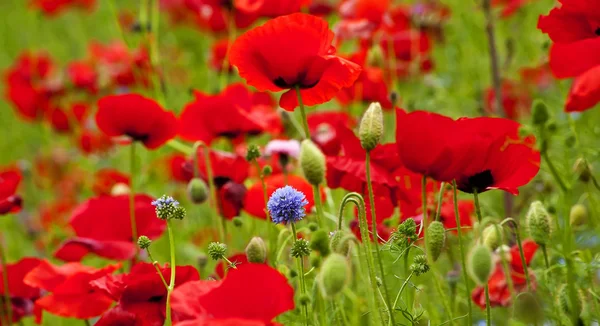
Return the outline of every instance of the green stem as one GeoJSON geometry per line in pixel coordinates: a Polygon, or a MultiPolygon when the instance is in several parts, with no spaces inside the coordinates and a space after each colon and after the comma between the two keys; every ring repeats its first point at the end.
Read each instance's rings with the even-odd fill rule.
{"type": "Polygon", "coordinates": [[[392,309],[393,310],[396,308],[398,301],[402,293],[407,285],[414,274],[414,272],[411,272],[403,283],[398,293],[397,294],[393,304],[392,309]]]}
{"type": "Polygon", "coordinates": [[[467,324],[472,326],[472,306],[471,299],[469,293],[470,290],[469,279],[466,266],[465,251],[463,244],[461,224],[458,207],[457,190],[456,181],[453,181],[453,195],[454,211],[457,228],[458,241],[459,245],[461,261],[461,266],[466,289],[466,300],[468,305],[467,324]]]}
{"type": "Polygon", "coordinates": [[[478,222],[481,223],[482,221],[482,217],[481,210],[480,206],[478,193],[477,189],[474,189],[473,193],[475,209],[476,211],[476,215],[478,219],[478,222]]]}
{"type": "Polygon", "coordinates": [[[541,154],[544,160],[548,166],[553,177],[558,184],[560,188],[565,193],[568,189],[566,185],[560,176],[557,169],[556,168],[552,162],[548,155],[547,150],[542,150],[541,154]]]}
{"type": "Polygon", "coordinates": [[[90,320],[85,319],[83,320],[85,325],[87,326],[91,326],[91,325],[89,321],[90,320]]]}
{"type": "Polygon", "coordinates": [[[306,115],[305,108],[303,103],[301,94],[299,86],[295,86],[299,106],[303,125],[304,133],[304,138],[306,139],[310,139],[310,133],[306,115]]]}
{"type": "Polygon", "coordinates": [[[440,219],[442,202],[443,198],[443,195],[445,187],[445,183],[443,182],[441,182],[440,188],[437,200],[437,206],[434,218],[435,221],[439,221],[440,219]]]}
{"type": "Polygon", "coordinates": [[[545,264],[546,269],[548,269],[550,266],[548,257],[547,252],[546,246],[545,245],[541,245],[542,250],[544,258],[545,264]]]}
{"type": "MultiPolygon", "coordinates": [[[[299,269],[298,273],[300,280],[301,294],[304,295],[306,294],[306,286],[304,276],[304,266],[303,257],[298,257],[297,259],[298,263],[297,264],[299,269]]],[[[304,304],[303,308],[305,316],[305,324],[307,325],[309,324],[308,315],[308,306],[304,304]]],[[[297,238],[297,234],[296,230],[295,223],[292,222],[291,225],[294,241],[298,241],[297,238]]]]}
{"type": "MultiPolygon", "coordinates": [[[[381,277],[382,285],[384,289],[384,294],[385,302],[388,308],[391,307],[390,302],[390,298],[385,276],[379,245],[379,239],[377,231],[377,223],[374,194],[371,179],[370,154],[369,150],[366,153],[365,167],[366,169],[366,178],[369,195],[371,215],[372,220],[371,224],[373,235],[373,244],[376,250],[377,264],[378,262],[381,277]]],[[[392,325],[395,325],[395,320],[394,315],[392,309],[388,309],[389,315],[390,320],[392,325]]],[[[368,237],[367,239],[363,239],[363,241],[368,241],[368,237]]]]}
{"type": "MultiPolygon", "coordinates": [[[[272,222],[270,217],[270,213],[266,206],[268,201],[268,195],[266,183],[264,179],[264,176],[260,168],[258,161],[254,160],[254,164],[260,176],[261,185],[263,194],[263,198],[265,207],[264,209],[266,217],[267,223],[268,240],[270,252],[274,255],[277,251],[277,241],[273,241],[273,227],[272,222]]],[[[270,259],[275,267],[276,260],[270,259]]]]}
{"type": "Polygon", "coordinates": [[[489,293],[489,286],[487,282],[485,285],[486,309],[486,325],[491,326],[491,309],[489,293]]]}
{"type": "Polygon", "coordinates": [[[147,248],[146,250],[149,258],[156,270],[163,283],[163,284],[168,291],[169,286],[166,281],[161,270],[160,270],[158,261],[154,260],[150,251],[150,248],[147,248]]]}
{"type": "Polygon", "coordinates": [[[139,18],[139,23],[142,30],[143,31],[147,31],[148,29],[148,14],[149,0],[140,0],[140,5],[139,18]]]}
{"type": "Polygon", "coordinates": [[[216,195],[216,191],[213,178],[213,172],[210,157],[210,148],[206,145],[204,145],[204,152],[206,172],[207,176],[210,196],[211,205],[217,214],[217,219],[221,220],[217,222],[217,226],[220,238],[220,243],[225,243],[225,223],[224,219],[219,211],[217,199],[216,195]]]}
{"type": "Polygon", "coordinates": [[[12,303],[10,294],[8,274],[7,263],[4,245],[0,245],[0,257],[2,269],[2,275],[4,291],[4,301],[6,313],[7,321],[8,321],[6,325],[11,325],[13,320],[12,313],[12,303]]]}
{"type": "Polygon", "coordinates": [[[422,189],[421,190],[422,210],[423,211],[422,215],[422,219],[417,235],[421,234],[424,228],[427,221],[427,200],[426,187],[427,177],[423,174],[421,185],[422,189]]]}
{"type": "Polygon", "coordinates": [[[448,301],[447,295],[444,292],[441,285],[439,280],[435,269],[433,263],[432,265],[432,269],[433,274],[432,276],[437,290],[442,299],[442,303],[444,307],[448,312],[450,325],[454,325],[453,318],[454,320],[453,311],[451,308],[451,304],[448,301]]]}
{"type": "Polygon", "coordinates": [[[169,240],[170,252],[170,264],[171,272],[169,285],[167,291],[166,307],[166,311],[165,326],[172,326],[171,309],[170,305],[171,299],[171,295],[175,286],[176,265],[175,258],[175,248],[174,237],[172,232],[172,228],[169,221],[167,221],[167,228],[169,240]]]}
{"type": "Polygon", "coordinates": [[[517,223],[512,218],[508,219],[514,224],[515,236],[519,250],[519,251],[521,262],[525,276],[528,291],[531,292],[532,290],[530,278],[528,270],[528,267],[524,253],[524,252],[520,235],[519,229],[517,223]]]}
{"type": "Polygon", "coordinates": [[[321,199],[321,194],[318,185],[313,185],[313,191],[316,210],[317,222],[322,228],[324,222],[323,213],[323,207],[321,199]]]}
{"type": "Polygon", "coordinates": [[[130,190],[129,195],[130,223],[132,236],[132,240],[135,245],[135,255],[132,261],[130,268],[131,269],[139,252],[139,249],[137,245],[138,234],[137,229],[135,213],[135,179],[134,177],[136,173],[136,143],[132,142],[130,146],[130,190]]]}

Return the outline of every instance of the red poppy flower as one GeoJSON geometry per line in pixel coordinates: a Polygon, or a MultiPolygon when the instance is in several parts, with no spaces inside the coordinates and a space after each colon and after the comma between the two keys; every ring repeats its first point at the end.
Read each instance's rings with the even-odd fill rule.
{"type": "MultiPolygon", "coordinates": [[[[493,273],[488,282],[490,301],[491,306],[501,306],[506,307],[511,305],[511,294],[507,282],[502,263],[498,262],[493,273]]],[[[524,267],[522,263],[518,246],[515,245],[510,249],[509,266],[514,289],[517,294],[527,290],[526,279],[524,273],[524,267]]],[[[529,265],[538,247],[536,243],[530,240],[525,240],[522,244],[526,264],[529,265]]],[[[472,300],[484,310],[486,306],[486,300],[483,286],[478,286],[472,292],[472,300]]],[[[529,276],[533,289],[536,286],[534,273],[529,270],[529,276]]]]}
{"type": "Polygon", "coordinates": [[[86,62],[80,61],[76,61],[70,63],[67,69],[68,76],[75,87],[87,90],[93,94],[95,94],[97,90],[97,83],[98,75],[94,67],[86,62]]]}
{"type": "MultiPolygon", "coordinates": [[[[462,228],[467,228],[473,225],[474,203],[470,200],[458,200],[458,208],[460,220],[461,228],[461,233],[468,230],[462,228]]],[[[454,213],[454,201],[450,198],[449,200],[445,200],[442,205],[440,215],[440,220],[444,225],[445,229],[453,229],[457,228],[456,220],[456,216],[454,213]]],[[[458,233],[455,229],[454,233],[458,233]]]]}
{"type": "Polygon", "coordinates": [[[551,87],[554,83],[554,77],[550,68],[549,64],[547,62],[538,66],[531,67],[527,67],[520,69],[520,73],[521,79],[526,85],[531,85],[540,90],[545,90],[551,87]]]}
{"type": "Polygon", "coordinates": [[[319,112],[311,113],[307,118],[309,129],[312,139],[321,149],[326,156],[334,156],[338,155],[341,149],[341,138],[338,134],[336,128],[341,125],[346,126],[353,129],[357,122],[348,113],[332,111],[319,112]]]}
{"type": "Polygon", "coordinates": [[[279,92],[287,89],[280,99],[279,106],[291,112],[298,106],[298,102],[295,88],[299,86],[301,96],[305,105],[310,106],[326,102],[333,98],[340,89],[351,86],[358,77],[361,69],[358,65],[334,55],[336,50],[330,45],[334,35],[329,29],[327,22],[320,18],[305,14],[298,13],[276,18],[241,35],[232,46],[230,52],[230,62],[239,69],[240,76],[244,78],[250,85],[261,91],[279,92]]]}
{"type": "MultiPolygon", "coordinates": [[[[235,264],[236,264],[236,266],[243,264],[247,264],[249,263],[247,257],[245,253],[239,253],[228,257],[228,260],[235,264]]],[[[225,269],[226,265],[221,263],[217,263],[215,267],[215,274],[220,278],[218,279],[223,279],[225,276],[225,269]]]]}
{"type": "MultiPolygon", "coordinates": [[[[520,85],[515,82],[508,80],[504,80],[501,85],[502,107],[505,117],[512,120],[518,120],[518,118],[523,116],[528,113],[531,106],[532,101],[527,91],[520,85]]],[[[496,95],[493,87],[491,87],[486,90],[485,101],[485,108],[488,113],[499,113],[499,111],[496,107],[496,95]]]]}
{"type": "Polygon", "coordinates": [[[234,0],[234,5],[238,10],[263,17],[269,17],[271,18],[295,13],[300,12],[302,9],[310,4],[313,0],[234,0]]]}
{"type": "MultiPolygon", "coordinates": [[[[231,1],[215,0],[183,0],[183,8],[179,8],[180,12],[179,15],[184,17],[190,14],[198,27],[217,33],[221,32],[225,32],[232,28],[242,29],[247,27],[254,23],[259,16],[249,13],[245,10],[241,10],[237,4],[240,0],[231,1]],[[232,17],[235,26],[229,26],[232,17]]],[[[182,6],[177,4],[174,6],[182,6]]]]}
{"type": "Polygon", "coordinates": [[[31,5],[40,9],[45,14],[49,16],[55,16],[62,12],[70,7],[79,7],[85,9],[90,10],[94,7],[96,0],[31,0],[31,5]]]}
{"type": "Polygon", "coordinates": [[[130,181],[129,176],[115,169],[105,168],[106,169],[101,169],[96,172],[94,178],[94,183],[92,186],[92,191],[97,195],[110,195],[114,186],[120,184],[129,185],[130,181]]]}
{"type": "Polygon", "coordinates": [[[463,159],[456,178],[457,187],[462,191],[470,193],[476,192],[482,192],[493,189],[500,189],[515,195],[519,194],[518,187],[525,185],[537,175],[540,167],[540,153],[534,149],[535,138],[531,137],[524,139],[519,138],[519,123],[511,120],[498,118],[463,118],[456,121],[459,130],[467,131],[466,142],[461,147],[468,150],[463,155],[463,159]]]}
{"type": "Polygon", "coordinates": [[[21,197],[15,194],[20,183],[22,178],[21,174],[19,170],[15,168],[9,168],[0,170],[0,215],[17,212],[21,209],[22,201],[21,197]]]}
{"type": "Polygon", "coordinates": [[[391,109],[393,108],[383,70],[378,68],[370,67],[364,67],[359,77],[352,87],[343,89],[338,93],[337,98],[342,104],[346,105],[354,101],[361,101],[364,103],[378,102],[381,104],[383,109],[391,109]]]}
{"type": "MultiPolygon", "coordinates": [[[[165,313],[167,290],[153,265],[149,263],[139,263],[134,266],[129,274],[108,275],[91,283],[92,288],[106,295],[118,304],[100,318],[97,325],[114,325],[108,321],[120,320],[124,317],[130,320],[134,317],[137,322],[133,325],[162,326],[165,321],[165,313]]],[[[191,266],[176,266],[175,289],[187,282],[200,280],[197,270],[191,266]]],[[[171,270],[170,266],[160,267],[161,273],[166,280],[170,280],[171,270]]]]}
{"type": "MultiPolygon", "coordinates": [[[[382,34],[380,45],[384,52],[386,58],[396,58],[396,75],[400,77],[404,77],[410,74],[412,69],[422,72],[427,72],[431,71],[433,67],[433,63],[430,57],[432,49],[432,43],[427,33],[415,30],[406,30],[402,31],[396,31],[382,34]]],[[[386,63],[391,60],[386,59],[386,63]]]]}
{"type": "MultiPolygon", "coordinates": [[[[6,264],[7,269],[8,289],[13,313],[12,318],[12,323],[17,323],[24,317],[29,316],[33,314],[33,307],[34,301],[40,297],[41,293],[40,289],[25,284],[22,277],[39,265],[40,261],[38,258],[34,258],[26,257],[13,264],[6,264]]],[[[0,287],[0,304],[3,309],[6,305],[4,294],[5,294],[4,282],[1,282],[0,287]]],[[[0,276],[3,280],[4,274],[3,276],[4,271],[0,269],[0,276]]]]}
{"type": "MultiPolygon", "coordinates": [[[[294,175],[288,175],[279,174],[269,176],[264,179],[267,190],[267,197],[269,198],[276,189],[289,185],[305,194],[308,203],[305,207],[306,211],[310,212],[314,206],[314,198],[313,187],[304,178],[294,175]]],[[[266,204],[264,200],[262,186],[261,182],[257,182],[249,188],[245,195],[243,209],[252,216],[262,219],[266,219],[266,204]]]]}
{"type": "Polygon", "coordinates": [[[163,109],[159,104],[152,100],[136,94],[125,94],[127,95],[106,96],[98,101],[98,111],[96,115],[96,122],[100,130],[110,137],[128,136],[134,141],[141,141],[148,149],[155,149],[161,146],[176,135],[177,129],[177,121],[174,114],[163,109]]]}
{"type": "Polygon", "coordinates": [[[187,157],[182,154],[174,154],[168,158],[168,163],[171,179],[178,182],[187,183],[190,179],[190,175],[184,169],[184,165],[187,161],[187,157]]]}
{"type": "Polygon", "coordinates": [[[69,263],[62,266],[56,266],[43,259],[40,264],[24,276],[24,283],[32,287],[45,290],[51,293],[35,301],[34,312],[37,324],[41,322],[42,310],[62,317],[82,319],[86,319],[98,316],[110,308],[112,300],[101,292],[93,288],[90,283],[95,280],[112,273],[120,267],[119,265],[110,265],[101,269],[85,266],[78,263],[69,263]]]}
{"type": "Polygon", "coordinates": [[[384,18],[384,14],[390,10],[391,0],[346,0],[340,4],[339,10],[342,20],[336,24],[335,28],[336,36],[342,39],[350,39],[355,38],[370,39],[380,26],[384,18]]]}
{"type": "Polygon", "coordinates": [[[179,135],[186,140],[195,141],[201,141],[208,143],[221,136],[232,138],[247,134],[254,135],[262,133],[265,129],[265,125],[250,115],[252,108],[252,99],[251,94],[243,84],[232,84],[226,88],[223,92],[217,95],[211,96],[198,91],[194,93],[195,97],[194,101],[186,105],[179,119],[179,135]]]}
{"type": "Polygon", "coordinates": [[[510,17],[517,12],[524,6],[530,1],[529,0],[493,0],[492,5],[493,7],[497,7],[502,9],[501,13],[501,17],[506,18],[510,17]]]}
{"type": "Polygon", "coordinates": [[[106,45],[95,42],[91,42],[89,48],[90,60],[97,64],[97,69],[100,75],[105,75],[109,77],[110,86],[131,86],[135,85],[148,86],[150,81],[149,77],[152,72],[149,56],[148,49],[141,47],[137,49],[129,50],[126,44],[122,42],[113,42],[106,45]]]}
{"type": "Polygon", "coordinates": [[[173,297],[184,299],[187,305],[178,304],[178,308],[172,307],[176,315],[183,309],[189,314],[185,317],[190,317],[189,312],[196,312],[195,319],[220,319],[235,318],[260,321],[264,323],[269,323],[279,315],[294,308],[294,290],[288,283],[287,279],[276,270],[266,264],[242,264],[236,269],[230,270],[224,280],[211,289],[206,288],[206,281],[197,281],[202,283],[197,286],[201,289],[197,293],[187,290],[184,296],[179,293],[179,288],[174,291],[173,297]]]}
{"type": "MultiPolygon", "coordinates": [[[[221,72],[225,66],[224,64],[227,56],[227,52],[229,48],[229,39],[223,39],[217,41],[212,44],[211,48],[210,61],[209,60],[210,67],[216,71],[221,72]]],[[[228,73],[233,71],[233,68],[230,63],[227,63],[227,71],[228,73]]]]}
{"type": "Polygon", "coordinates": [[[67,113],[62,109],[57,107],[53,107],[47,111],[47,116],[46,118],[50,124],[53,130],[58,133],[69,133],[72,128],[71,124],[69,120],[70,119],[67,113]]]}
{"type": "Polygon", "coordinates": [[[600,65],[599,65],[585,72],[574,80],[569,93],[565,107],[565,112],[579,112],[587,110],[594,107],[600,100],[600,65]]]}
{"type": "Polygon", "coordinates": [[[98,153],[102,153],[108,151],[114,144],[111,138],[105,134],[97,131],[93,131],[88,129],[83,129],[79,135],[77,144],[80,150],[85,154],[98,153]]]}
{"type": "MultiPolygon", "coordinates": [[[[69,223],[75,232],[75,237],[65,241],[55,253],[55,257],[67,261],[80,261],[86,254],[91,253],[110,259],[119,260],[131,259],[135,255],[137,243],[133,243],[138,239],[132,239],[132,234],[130,222],[129,201],[129,195],[121,195],[119,196],[101,196],[92,198],[77,207],[73,212],[69,223]]],[[[137,235],[147,235],[150,239],[156,239],[164,232],[166,225],[164,221],[156,218],[155,209],[151,204],[153,199],[146,195],[137,194],[135,198],[135,212],[137,235]]]]}

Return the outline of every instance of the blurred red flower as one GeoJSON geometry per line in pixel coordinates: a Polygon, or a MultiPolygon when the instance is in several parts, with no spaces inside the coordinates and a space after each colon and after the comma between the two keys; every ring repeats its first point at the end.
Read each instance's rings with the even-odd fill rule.
{"type": "MultiPolygon", "coordinates": [[[[138,263],[132,268],[130,273],[117,275],[107,275],[90,283],[94,290],[106,295],[110,301],[114,301],[118,304],[101,317],[96,325],[105,326],[115,325],[115,320],[128,320],[135,321],[132,325],[162,326],[165,321],[165,311],[167,290],[153,265],[149,263],[138,263]]],[[[176,266],[175,289],[187,282],[200,280],[197,270],[191,266],[176,266]]],[[[171,267],[159,267],[160,271],[165,279],[169,281],[171,274],[171,267]]]]}
{"type": "Polygon", "coordinates": [[[79,7],[83,9],[90,10],[94,8],[96,0],[31,0],[30,3],[33,7],[37,7],[39,9],[45,14],[49,16],[55,16],[64,11],[70,7],[79,7]]]}
{"type": "Polygon", "coordinates": [[[384,14],[390,10],[391,0],[345,0],[340,4],[339,11],[341,19],[336,25],[334,29],[338,38],[345,39],[359,38],[362,39],[368,39],[372,38],[374,33],[378,30],[384,19],[384,14]]]}
{"type": "MultiPolygon", "coordinates": [[[[488,282],[489,289],[490,303],[492,307],[497,306],[508,307],[511,303],[511,295],[501,261],[499,261],[496,266],[492,275],[488,282]]],[[[510,250],[508,259],[510,272],[515,292],[515,295],[527,290],[525,274],[518,246],[514,245],[510,250]]],[[[526,264],[529,265],[537,250],[538,246],[533,240],[524,240],[522,244],[526,264]]],[[[485,309],[486,305],[486,300],[483,286],[478,286],[473,290],[471,295],[474,303],[481,307],[481,309],[485,309]]],[[[532,284],[532,288],[535,289],[535,276],[533,272],[529,270],[529,277],[532,284]]]]}
{"type": "Polygon", "coordinates": [[[92,191],[97,195],[110,195],[115,185],[119,184],[130,185],[130,180],[129,176],[115,169],[108,168],[104,168],[97,171],[94,176],[94,182],[92,186],[92,191]]]}
{"type": "MultiPolygon", "coordinates": [[[[517,120],[529,113],[532,101],[526,89],[521,85],[516,82],[508,80],[504,80],[501,85],[502,105],[503,112],[505,117],[512,120],[517,120]]],[[[490,87],[485,92],[485,110],[489,113],[500,113],[496,106],[496,97],[494,88],[490,87]]]]}
{"type": "Polygon", "coordinates": [[[192,320],[197,319],[201,326],[203,321],[208,324],[210,319],[222,319],[237,318],[252,321],[258,321],[264,324],[270,324],[272,320],[282,313],[294,309],[294,290],[288,283],[287,278],[271,267],[264,264],[241,264],[235,269],[231,269],[223,281],[217,282],[198,281],[190,283],[175,290],[173,294],[173,313],[182,317],[186,320],[192,320]]]}
{"type": "Polygon", "coordinates": [[[310,106],[326,102],[333,98],[340,89],[351,86],[359,76],[361,69],[358,65],[335,55],[335,49],[331,44],[334,35],[329,29],[326,21],[318,17],[299,13],[283,16],[268,21],[263,25],[249,31],[240,36],[230,48],[230,62],[239,69],[240,76],[246,80],[248,84],[255,87],[259,90],[277,92],[288,89],[281,97],[279,103],[281,107],[292,112],[298,105],[298,99],[294,88],[299,87],[301,96],[305,105],[310,106]]]}
{"type": "Polygon", "coordinates": [[[0,169],[0,215],[18,212],[21,208],[22,204],[22,200],[20,196],[16,194],[17,189],[21,181],[22,177],[19,169],[10,167],[11,168],[6,168],[0,169]]]}
{"type": "MultiPolygon", "coordinates": [[[[75,232],[75,237],[65,241],[55,253],[55,257],[65,261],[80,261],[86,254],[91,253],[110,259],[119,260],[131,259],[135,254],[137,246],[132,236],[129,207],[129,195],[109,196],[93,197],[74,209],[69,223],[75,232]]],[[[137,234],[147,236],[151,239],[157,239],[164,231],[166,226],[165,222],[156,217],[155,208],[151,204],[153,198],[139,193],[135,198],[135,213],[137,234]]]]}
{"type": "Polygon", "coordinates": [[[155,149],[161,146],[176,135],[177,129],[177,121],[173,113],[165,110],[155,101],[136,94],[126,94],[124,95],[106,96],[98,101],[98,111],[96,114],[96,122],[100,130],[110,137],[128,136],[132,141],[140,141],[149,149],[155,149]]]}
{"type": "MultiPolygon", "coordinates": [[[[38,258],[26,257],[15,263],[6,265],[7,269],[8,289],[13,313],[12,318],[12,323],[17,323],[24,317],[32,315],[33,311],[34,301],[40,297],[41,293],[40,289],[28,285],[24,283],[23,277],[33,269],[39,265],[40,261],[38,258]]],[[[0,282],[0,304],[2,308],[6,307],[5,296],[6,290],[4,287],[4,282],[0,282]]],[[[0,279],[4,279],[3,271],[0,266],[0,279]]]]}
{"type": "Polygon", "coordinates": [[[355,101],[360,101],[367,104],[373,102],[379,102],[382,106],[383,109],[392,109],[393,105],[390,99],[390,95],[384,75],[384,71],[382,69],[373,67],[364,67],[359,77],[352,87],[347,88],[340,90],[337,95],[337,98],[340,103],[347,105],[355,101]]]}
{"type": "MultiPolygon", "coordinates": [[[[210,67],[216,71],[221,72],[225,67],[225,60],[227,56],[227,52],[229,48],[229,41],[226,37],[225,39],[218,40],[213,43],[211,47],[211,52],[209,61],[210,67]]],[[[227,68],[226,66],[227,73],[233,72],[233,68],[229,62],[227,62],[227,68]]]]}
{"type": "Polygon", "coordinates": [[[62,317],[82,319],[86,319],[98,316],[108,310],[112,304],[112,300],[100,291],[92,287],[90,283],[95,280],[111,273],[118,269],[120,265],[109,265],[101,269],[85,266],[78,263],[70,263],[60,266],[53,265],[46,260],[42,260],[37,266],[24,276],[24,283],[29,286],[47,291],[50,293],[35,301],[34,313],[36,317],[36,322],[40,324],[42,317],[42,312],[45,311],[62,317]]]}
{"type": "Polygon", "coordinates": [[[336,130],[337,126],[343,125],[349,128],[355,128],[356,122],[352,116],[345,112],[331,111],[320,111],[309,114],[307,118],[310,133],[313,141],[318,145],[325,155],[330,156],[337,156],[342,147],[341,143],[342,141],[336,130]]]}
{"type": "Polygon", "coordinates": [[[574,79],[573,83],[569,92],[565,107],[565,112],[579,112],[587,110],[594,107],[598,103],[600,102],[600,64],[590,69],[574,79]]]}
{"type": "Polygon", "coordinates": [[[68,65],[67,72],[70,79],[74,87],[84,89],[94,94],[98,91],[97,87],[98,74],[94,66],[86,62],[82,61],[73,61],[68,65]]]}
{"type": "Polygon", "coordinates": [[[497,7],[502,9],[501,13],[501,17],[506,18],[510,17],[513,15],[529,2],[532,0],[492,0],[492,6],[497,7]]]}

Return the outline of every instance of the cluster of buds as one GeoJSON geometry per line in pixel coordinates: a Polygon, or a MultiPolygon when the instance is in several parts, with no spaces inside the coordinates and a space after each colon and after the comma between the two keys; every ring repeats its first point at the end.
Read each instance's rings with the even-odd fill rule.
{"type": "Polygon", "coordinates": [[[181,220],[185,217],[186,213],[185,209],[180,205],[178,201],[169,196],[164,195],[158,199],[153,201],[152,204],[155,208],[156,213],[157,217],[163,220],[167,220],[176,219],[181,220]]]}

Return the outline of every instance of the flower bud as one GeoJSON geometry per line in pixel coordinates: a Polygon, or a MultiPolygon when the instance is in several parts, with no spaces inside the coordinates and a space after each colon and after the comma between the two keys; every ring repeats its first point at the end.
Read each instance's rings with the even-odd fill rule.
{"type": "Polygon", "coordinates": [[[367,151],[371,151],[378,145],[382,138],[384,130],[383,123],[383,114],[381,106],[378,102],[372,102],[362,117],[359,128],[359,136],[362,147],[367,151]]]}
{"type": "Polygon", "coordinates": [[[535,100],[533,104],[532,117],[532,123],[535,125],[539,125],[537,126],[543,125],[548,121],[549,117],[548,110],[546,105],[543,101],[539,100],[535,100]]]}
{"type": "Polygon", "coordinates": [[[239,228],[243,226],[243,220],[239,217],[234,217],[232,220],[234,226],[239,228]]]}
{"type": "Polygon", "coordinates": [[[497,249],[503,242],[503,236],[501,228],[497,224],[493,224],[486,227],[482,232],[482,236],[483,244],[493,251],[497,249]]]}
{"type": "Polygon", "coordinates": [[[488,247],[484,245],[478,244],[471,251],[468,258],[467,264],[467,268],[470,275],[473,280],[479,285],[484,285],[489,279],[491,275],[493,267],[492,255],[488,247]]]}
{"type": "Polygon", "coordinates": [[[198,178],[194,178],[189,181],[187,188],[188,195],[191,201],[196,204],[200,204],[206,201],[208,197],[208,189],[206,183],[202,179],[198,178]]]}
{"type": "Polygon", "coordinates": [[[310,263],[311,267],[318,268],[321,266],[322,260],[322,256],[318,254],[314,253],[311,253],[310,259],[310,263]]]}
{"type": "Polygon", "coordinates": [[[297,239],[293,244],[291,249],[291,253],[292,257],[296,258],[300,258],[309,255],[311,251],[310,246],[308,241],[304,239],[297,239]]]}
{"type": "Polygon", "coordinates": [[[326,258],[322,265],[320,273],[318,277],[318,285],[324,297],[330,298],[341,292],[349,281],[351,276],[351,271],[345,257],[339,254],[333,253],[326,258]]]}
{"type": "Polygon", "coordinates": [[[111,190],[111,195],[114,196],[125,195],[130,193],[130,187],[126,184],[122,183],[118,183],[114,185],[111,190]]]}
{"type": "Polygon", "coordinates": [[[250,241],[245,249],[246,256],[248,260],[248,262],[253,263],[265,263],[267,256],[267,249],[265,243],[263,239],[259,237],[253,237],[250,241]]]}
{"type": "Polygon", "coordinates": [[[311,140],[307,139],[301,142],[300,157],[300,165],[302,169],[304,175],[308,182],[313,185],[318,185],[323,182],[324,179],[326,166],[325,161],[325,157],[321,150],[311,141],[311,140]]]}
{"type": "Polygon", "coordinates": [[[272,173],[272,167],[269,165],[265,165],[262,170],[262,176],[265,177],[270,176],[272,173]]]}
{"type": "Polygon", "coordinates": [[[151,243],[151,241],[147,236],[143,236],[143,235],[139,237],[137,241],[138,246],[142,249],[146,249],[150,247],[151,243]]]}
{"type": "Polygon", "coordinates": [[[329,240],[329,236],[326,231],[321,229],[316,231],[312,233],[312,236],[310,244],[310,248],[315,251],[319,252],[322,256],[326,256],[330,254],[329,240]]]}
{"type": "Polygon", "coordinates": [[[592,177],[592,174],[591,169],[589,165],[584,158],[580,158],[578,159],[577,159],[573,167],[574,172],[576,173],[580,181],[586,183],[590,181],[592,177]]]}
{"type": "Polygon", "coordinates": [[[309,295],[304,293],[304,294],[299,295],[298,300],[299,304],[303,306],[309,305],[311,303],[311,299],[309,295]]]}
{"type": "Polygon", "coordinates": [[[208,247],[208,255],[214,260],[218,260],[225,256],[226,250],[227,252],[227,247],[225,244],[217,242],[211,242],[208,247]]]}
{"type": "Polygon", "coordinates": [[[289,276],[290,278],[294,278],[298,276],[298,274],[297,270],[293,269],[290,269],[289,272],[289,276]]]}
{"type": "Polygon", "coordinates": [[[585,206],[581,204],[577,204],[573,206],[572,205],[570,212],[569,219],[570,217],[570,224],[573,226],[580,226],[586,223],[588,217],[587,210],[585,206]]]}
{"type": "Polygon", "coordinates": [[[513,314],[515,318],[527,324],[532,325],[536,325],[542,323],[544,317],[544,313],[543,308],[537,298],[532,293],[526,292],[522,292],[517,296],[513,305],[513,314]]]}
{"type": "Polygon", "coordinates": [[[208,257],[206,254],[202,253],[201,253],[197,256],[197,261],[199,271],[200,270],[204,269],[208,263],[208,257]]]}
{"type": "Polygon", "coordinates": [[[546,245],[550,239],[550,235],[552,231],[551,220],[551,216],[540,201],[536,201],[531,204],[526,216],[526,226],[528,229],[531,237],[537,244],[542,245],[546,245]]]}
{"type": "Polygon", "coordinates": [[[442,223],[438,221],[433,221],[428,227],[426,231],[426,246],[428,254],[430,259],[435,262],[439,257],[445,244],[446,237],[445,233],[445,229],[442,223]]]}
{"type": "Polygon", "coordinates": [[[259,158],[261,155],[260,151],[258,146],[254,144],[250,144],[252,145],[249,145],[247,150],[246,159],[248,162],[252,162],[259,158]]]}
{"type": "Polygon", "coordinates": [[[311,232],[314,232],[318,230],[319,228],[318,224],[314,222],[312,222],[308,224],[308,227],[311,232]]]}

